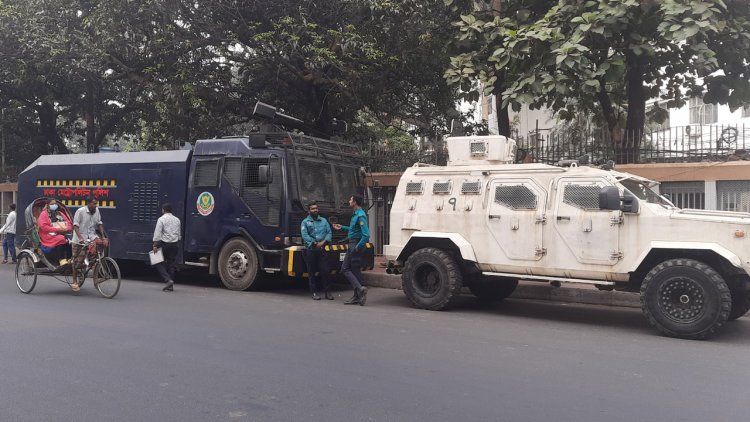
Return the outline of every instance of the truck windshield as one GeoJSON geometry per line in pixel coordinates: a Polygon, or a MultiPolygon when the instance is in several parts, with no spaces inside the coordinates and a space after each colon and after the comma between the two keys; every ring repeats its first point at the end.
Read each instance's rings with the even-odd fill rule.
{"type": "Polygon", "coordinates": [[[650,203],[658,204],[667,208],[674,208],[675,206],[668,200],[651,189],[646,183],[632,179],[624,179],[619,181],[627,190],[640,199],[650,203]]]}
{"type": "Polygon", "coordinates": [[[314,201],[322,205],[334,206],[336,202],[334,187],[334,182],[331,165],[327,163],[308,160],[299,160],[299,169],[300,173],[299,178],[299,194],[301,202],[304,204],[314,201]]]}
{"type": "Polygon", "coordinates": [[[357,171],[354,167],[336,166],[336,180],[338,192],[341,196],[338,202],[341,207],[348,202],[349,197],[356,194],[358,192],[357,187],[357,171]]]}

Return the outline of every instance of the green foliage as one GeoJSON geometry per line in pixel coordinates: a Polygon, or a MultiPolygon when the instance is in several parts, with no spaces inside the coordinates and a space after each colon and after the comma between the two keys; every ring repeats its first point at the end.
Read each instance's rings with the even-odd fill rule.
{"type": "MultiPolygon", "coordinates": [[[[458,40],[469,44],[465,52],[452,58],[451,67],[445,74],[449,82],[460,84],[466,89],[471,80],[478,78],[490,93],[500,93],[504,102],[516,108],[528,103],[532,108],[547,107],[570,119],[581,111],[604,116],[615,142],[622,140],[619,110],[625,110],[625,133],[640,133],[645,123],[645,101],[658,96],[670,107],[681,107],[690,97],[698,96],[711,103],[728,104],[733,110],[750,102],[750,3],[743,0],[623,0],[619,1],[559,1],[541,15],[528,14],[529,20],[505,17],[488,21],[467,17],[455,22],[458,40]],[[500,92],[495,82],[502,72],[512,75],[500,92]]],[[[510,6],[515,2],[502,2],[510,6]]]]}
{"type": "MultiPolygon", "coordinates": [[[[19,122],[30,136],[33,154],[84,150],[118,142],[126,149],[161,149],[197,139],[246,132],[255,101],[265,101],[314,124],[320,131],[327,132],[332,118],[352,121],[365,112],[383,127],[407,126],[413,135],[436,137],[445,132],[456,103],[457,93],[441,76],[449,58],[445,46],[452,37],[451,17],[442,1],[337,0],[325,2],[306,0],[262,0],[250,2],[233,0],[155,0],[136,2],[129,0],[3,0],[0,9],[0,104],[12,101],[30,117],[19,122]]],[[[378,141],[383,133],[374,132],[369,141],[378,141]]],[[[4,128],[12,123],[5,118],[4,128]]]]}

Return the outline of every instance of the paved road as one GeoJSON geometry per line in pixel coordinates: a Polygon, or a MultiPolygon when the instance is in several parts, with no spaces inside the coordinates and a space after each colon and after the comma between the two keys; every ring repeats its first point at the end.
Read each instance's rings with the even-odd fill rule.
{"type": "Polygon", "coordinates": [[[512,300],[493,308],[481,308],[468,296],[452,312],[431,312],[411,309],[400,291],[372,288],[368,307],[343,306],[348,291],[342,289],[334,302],[309,300],[304,291],[286,286],[265,292],[237,293],[217,287],[215,278],[195,277],[171,294],[160,292],[160,283],[128,280],[115,300],[101,299],[89,283],[74,297],[62,283],[42,278],[32,295],[18,293],[9,265],[0,267],[0,421],[545,421],[745,421],[750,413],[750,318],[742,318],[710,342],[683,341],[656,336],[637,310],[512,300]]]}

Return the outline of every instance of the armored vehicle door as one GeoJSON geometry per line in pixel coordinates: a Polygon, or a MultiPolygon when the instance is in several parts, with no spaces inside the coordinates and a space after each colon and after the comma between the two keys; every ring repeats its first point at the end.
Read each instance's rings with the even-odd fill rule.
{"type": "MultiPolygon", "coordinates": [[[[543,236],[547,195],[545,190],[530,179],[509,179],[505,178],[490,181],[486,222],[488,229],[497,244],[507,257],[513,260],[539,260],[544,254],[543,236]]],[[[502,254],[492,254],[493,257],[500,257],[502,254]]]]}
{"type": "MultiPolygon", "coordinates": [[[[557,233],[562,241],[579,263],[588,264],[613,265],[620,259],[619,242],[619,236],[621,217],[621,211],[599,210],[599,193],[601,188],[612,184],[602,178],[562,178],[557,181],[556,192],[556,200],[553,224],[557,233]]],[[[562,256],[555,252],[556,257],[562,256]]]]}
{"type": "Polygon", "coordinates": [[[220,190],[221,182],[222,156],[209,156],[207,157],[196,157],[191,164],[189,185],[186,203],[185,249],[189,252],[211,252],[221,233],[222,213],[216,210],[217,200],[221,200],[220,190]]]}

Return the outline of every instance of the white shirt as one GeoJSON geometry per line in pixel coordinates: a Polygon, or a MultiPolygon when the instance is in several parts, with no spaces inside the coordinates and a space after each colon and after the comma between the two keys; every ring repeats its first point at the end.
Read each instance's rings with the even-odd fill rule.
{"type": "Polygon", "coordinates": [[[8,214],[5,225],[0,229],[0,233],[4,234],[8,233],[9,234],[16,234],[16,212],[12,211],[8,214]]]}
{"type": "Polygon", "coordinates": [[[164,213],[157,221],[153,239],[154,242],[159,241],[166,243],[174,243],[180,240],[181,224],[179,219],[170,213],[164,213]]]}
{"type": "Polygon", "coordinates": [[[74,230],[72,242],[76,243],[97,238],[96,230],[101,223],[102,223],[98,207],[93,214],[89,213],[87,206],[82,206],[75,213],[73,221],[73,225],[78,227],[83,239],[79,239],[74,230]]]}

